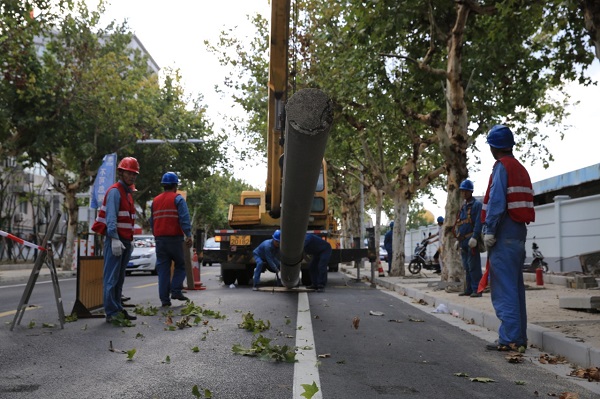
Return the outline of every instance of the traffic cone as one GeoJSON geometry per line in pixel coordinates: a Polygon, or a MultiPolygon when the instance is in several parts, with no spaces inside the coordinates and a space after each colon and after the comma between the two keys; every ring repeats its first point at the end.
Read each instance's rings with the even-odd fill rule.
{"type": "Polygon", "coordinates": [[[379,277],[385,277],[385,273],[381,264],[381,261],[378,261],[378,269],[379,277]]]}
{"type": "Polygon", "coordinates": [[[198,255],[195,248],[194,251],[192,261],[192,268],[194,283],[194,290],[203,290],[207,289],[203,285],[201,281],[201,275],[198,257],[198,255]]]}

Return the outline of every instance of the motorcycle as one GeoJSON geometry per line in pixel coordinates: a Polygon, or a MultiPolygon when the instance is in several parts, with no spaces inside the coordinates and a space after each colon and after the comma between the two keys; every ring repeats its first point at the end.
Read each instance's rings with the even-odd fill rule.
{"type": "MultiPolygon", "coordinates": [[[[529,267],[525,267],[523,270],[527,272],[535,272],[536,269],[541,268],[544,273],[548,272],[548,264],[544,260],[544,256],[539,249],[537,243],[533,240],[532,247],[532,255],[533,259],[529,267]]],[[[535,241],[535,236],[534,239],[535,241]]]]}
{"type": "Polygon", "coordinates": [[[410,262],[408,266],[408,270],[413,274],[419,273],[422,269],[439,271],[440,267],[439,263],[427,258],[426,251],[429,244],[430,237],[427,237],[417,244],[415,249],[413,258],[410,262]]]}

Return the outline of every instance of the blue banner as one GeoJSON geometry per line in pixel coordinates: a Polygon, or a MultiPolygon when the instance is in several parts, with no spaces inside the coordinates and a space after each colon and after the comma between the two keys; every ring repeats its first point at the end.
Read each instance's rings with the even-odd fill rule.
{"type": "Polygon", "coordinates": [[[100,207],[103,202],[104,197],[109,187],[113,185],[115,181],[115,176],[117,156],[118,155],[115,153],[104,155],[103,162],[98,171],[92,190],[90,205],[90,208],[96,209],[100,207]]]}

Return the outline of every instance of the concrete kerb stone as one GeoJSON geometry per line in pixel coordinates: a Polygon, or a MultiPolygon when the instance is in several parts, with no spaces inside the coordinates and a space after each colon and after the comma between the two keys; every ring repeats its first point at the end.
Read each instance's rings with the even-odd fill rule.
{"type": "MultiPolygon", "coordinates": [[[[528,323],[528,339],[530,344],[545,352],[563,356],[570,362],[586,368],[600,364],[600,349],[594,348],[587,344],[578,342],[566,337],[562,334],[534,324],[528,323]]],[[[412,298],[417,301],[422,300],[435,307],[445,303],[451,313],[465,321],[492,331],[497,331],[501,323],[496,315],[462,306],[451,302],[439,299],[432,295],[426,294],[416,288],[403,286],[398,278],[388,277],[384,279],[375,277],[375,283],[379,286],[412,298]]],[[[554,284],[567,286],[570,276],[548,276],[553,278],[547,282],[554,284]]],[[[345,270],[349,275],[352,271],[345,270]]]]}

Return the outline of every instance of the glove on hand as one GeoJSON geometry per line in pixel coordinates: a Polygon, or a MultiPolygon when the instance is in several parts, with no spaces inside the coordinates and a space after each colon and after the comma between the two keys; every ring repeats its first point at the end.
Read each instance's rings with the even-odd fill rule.
{"type": "Polygon", "coordinates": [[[455,250],[458,250],[460,245],[460,242],[458,241],[456,241],[454,245],[455,250]]]}
{"type": "Polygon", "coordinates": [[[118,239],[112,238],[111,241],[111,247],[113,256],[120,257],[122,254],[125,247],[122,242],[118,239]]]}
{"type": "Polygon", "coordinates": [[[492,234],[485,234],[483,237],[484,245],[485,243],[486,248],[490,248],[494,246],[496,242],[495,236],[492,234]]]}
{"type": "Polygon", "coordinates": [[[469,239],[468,246],[471,248],[475,248],[477,245],[477,239],[476,239],[472,237],[469,239]]]}

